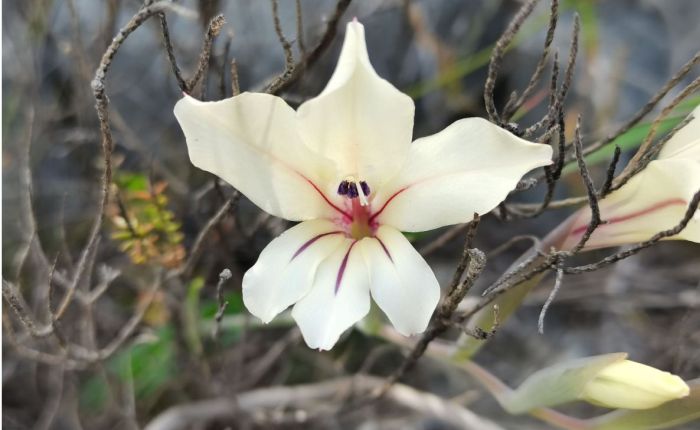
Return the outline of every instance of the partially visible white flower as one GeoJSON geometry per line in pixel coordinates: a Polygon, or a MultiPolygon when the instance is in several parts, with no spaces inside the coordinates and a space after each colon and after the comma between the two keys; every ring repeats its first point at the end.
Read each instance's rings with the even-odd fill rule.
{"type": "Polygon", "coordinates": [[[538,370],[528,377],[517,389],[498,396],[499,401],[509,412],[517,414],[527,412],[537,408],[554,406],[576,401],[584,401],[608,408],[641,410],[654,408],[664,403],[688,396],[690,392],[689,386],[678,376],[643,364],[626,359],[627,353],[614,353],[569,360],[538,370]]]}
{"type": "Polygon", "coordinates": [[[611,364],[604,368],[591,380],[585,385],[581,398],[591,403],[610,408],[633,409],[651,409],[669,401],[687,396],[690,390],[687,384],[678,376],[628,359],[611,364]]]}
{"type": "MultiPolygon", "coordinates": [[[[674,227],[684,217],[688,205],[694,194],[700,190],[700,105],[691,114],[694,118],[676,133],[663,147],[657,159],[653,161],[642,171],[629,180],[626,184],[599,202],[602,220],[608,222],[598,227],[586,244],[585,249],[591,249],[623,245],[647,240],[657,233],[674,227]]],[[[590,208],[583,207],[564,223],[566,238],[560,248],[565,250],[573,248],[584,233],[590,221],[590,208]]],[[[684,240],[700,242],[700,211],[698,211],[681,233],[667,239],[684,240]]]]}
{"type": "Polygon", "coordinates": [[[480,118],[459,120],[439,133],[411,142],[414,111],[413,101],[376,74],[369,60],[362,25],[356,21],[348,24],[340,59],[328,84],[320,95],[302,104],[296,112],[280,98],[266,94],[246,93],[219,102],[201,102],[187,95],[175,105],[175,114],[185,134],[191,163],[226,180],[267,213],[300,223],[271,242],[243,278],[243,300],[250,312],[267,322],[293,304],[293,314],[309,347],[330,350],[341,334],[370,311],[370,294],[401,334],[408,335],[424,331],[439,299],[439,285],[430,268],[400,231],[419,232],[470,220],[474,212],[484,214],[499,204],[528,170],[551,163],[551,147],[526,141],[480,118]]]}

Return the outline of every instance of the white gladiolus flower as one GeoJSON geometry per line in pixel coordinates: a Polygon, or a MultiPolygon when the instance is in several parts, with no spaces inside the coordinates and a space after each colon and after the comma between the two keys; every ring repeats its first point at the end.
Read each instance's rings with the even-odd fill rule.
{"type": "Polygon", "coordinates": [[[517,389],[500,394],[499,401],[505,409],[514,414],[524,413],[538,408],[555,406],[576,401],[584,401],[608,408],[638,410],[652,409],[668,402],[686,397],[690,394],[690,387],[678,376],[643,364],[626,359],[627,353],[613,353],[564,361],[537,371],[528,377],[517,389]]]}
{"type": "MultiPolygon", "coordinates": [[[[684,216],[689,203],[700,187],[700,105],[691,114],[694,118],[676,133],[664,146],[656,159],[619,189],[599,201],[601,218],[608,223],[599,226],[588,241],[585,248],[591,249],[623,245],[648,240],[656,233],[674,227],[684,216]]],[[[571,249],[577,244],[590,222],[590,208],[584,207],[573,215],[563,226],[568,230],[561,249],[571,249]]],[[[681,233],[668,239],[684,240],[700,242],[700,211],[698,211],[681,233]]]]}
{"type": "Polygon", "coordinates": [[[635,409],[650,409],[672,400],[682,398],[688,395],[690,391],[689,387],[680,377],[634,361],[623,360],[606,366],[591,380],[585,385],[581,398],[591,403],[610,408],[635,409]]]}
{"type": "Polygon", "coordinates": [[[269,243],[243,280],[243,300],[249,311],[267,323],[289,306],[307,344],[312,348],[331,349],[343,332],[366,315],[370,307],[370,294],[401,334],[408,335],[424,331],[439,299],[439,285],[429,266],[401,233],[423,231],[470,220],[474,212],[484,214],[498,205],[528,170],[551,163],[551,147],[528,142],[480,118],[461,119],[437,134],[411,142],[414,111],[414,101],[377,75],[369,60],[362,25],[355,20],[347,25],[345,40],[335,72],[321,95],[302,104],[296,112],[280,98],[267,94],[245,93],[219,102],[202,102],[186,95],[175,107],[175,114],[186,136],[191,163],[224,179],[267,213],[292,221],[303,221],[269,243]]]}

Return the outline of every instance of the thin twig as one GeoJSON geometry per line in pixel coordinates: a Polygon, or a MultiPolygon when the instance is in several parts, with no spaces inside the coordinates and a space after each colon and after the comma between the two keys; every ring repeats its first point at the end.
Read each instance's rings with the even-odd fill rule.
{"type": "Polygon", "coordinates": [[[224,295],[223,288],[224,283],[232,277],[232,272],[228,269],[224,269],[219,275],[219,280],[217,284],[216,291],[217,300],[218,304],[218,308],[215,317],[215,323],[214,328],[212,332],[212,338],[216,340],[218,336],[220,329],[222,320],[226,309],[229,303],[225,299],[224,295]]]}
{"type": "Polygon", "coordinates": [[[490,121],[499,125],[503,125],[495,105],[494,96],[494,92],[496,81],[502,62],[504,53],[519,30],[523,23],[532,12],[538,0],[528,0],[520,9],[494,46],[489,64],[488,73],[484,89],[484,97],[485,105],[490,121]]]}
{"type": "Polygon", "coordinates": [[[177,62],[174,52],[174,49],[171,40],[166,17],[164,13],[159,14],[159,19],[161,26],[161,31],[163,38],[163,42],[167,57],[171,65],[172,71],[175,77],[179,87],[184,93],[189,91],[188,85],[182,74],[177,62]]]}
{"type": "Polygon", "coordinates": [[[621,148],[617,145],[615,145],[613,156],[608,166],[606,173],[606,178],[604,183],[600,190],[599,195],[600,198],[604,198],[611,190],[611,189],[615,175],[615,171],[620,159],[621,153],[621,148]]]}
{"type": "MultiPolygon", "coordinates": [[[[226,22],[223,15],[219,14],[210,21],[207,31],[205,35],[203,45],[198,62],[196,70],[192,78],[187,83],[187,89],[185,92],[190,93],[201,79],[204,77],[209,66],[210,58],[214,39],[220,32],[226,22]]],[[[205,89],[203,83],[202,88],[203,93],[205,89]]]]}
{"type": "Polygon", "coordinates": [[[204,248],[204,244],[207,237],[229,211],[236,206],[240,198],[240,193],[234,190],[234,194],[226,200],[226,201],[213,216],[209,219],[196,238],[189,255],[185,262],[176,272],[177,275],[188,277],[193,269],[198,259],[204,248]]]}
{"type": "Polygon", "coordinates": [[[230,63],[231,90],[232,96],[236,96],[240,94],[241,90],[240,87],[238,71],[237,63],[235,59],[232,59],[230,63]]]}
{"type": "Polygon", "coordinates": [[[547,312],[550,306],[561,287],[564,273],[562,266],[562,262],[561,259],[557,266],[557,272],[553,288],[543,306],[540,312],[538,319],[538,331],[540,334],[544,334],[544,320],[547,312]]]}
{"type": "Polygon", "coordinates": [[[645,139],[623,171],[614,181],[611,190],[619,189],[635,175],[644,169],[657,153],[656,147],[653,143],[653,139],[660,124],[660,122],[670,114],[682,100],[700,88],[700,76],[685,87],[659,114],[653,122],[645,139]]]}
{"type": "Polygon", "coordinates": [[[334,10],[329,17],[323,34],[316,45],[303,57],[295,64],[291,72],[286,77],[282,78],[285,74],[284,73],[274,79],[267,86],[268,93],[279,94],[284,91],[297,81],[302,76],[302,72],[315,63],[331,44],[335,37],[338,25],[342,16],[350,4],[352,0],[338,0],[334,10]]]}
{"type": "Polygon", "coordinates": [[[296,3],[296,13],[297,35],[297,43],[302,57],[305,57],[307,55],[306,48],[304,40],[304,34],[303,13],[301,4],[301,0],[296,0],[295,5],[296,3]]]}
{"type": "Polygon", "coordinates": [[[554,36],[558,20],[558,14],[559,0],[552,0],[550,7],[550,16],[543,49],[540,58],[530,79],[527,85],[519,97],[511,99],[506,105],[503,110],[503,121],[509,121],[512,117],[530,96],[536,87],[539,80],[545,69],[549,55],[550,49],[554,36]]]}
{"type": "Polygon", "coordinates": [[[681,68],[631,119],[615,131],[604,138],[587,146],[583,155],[587,155],[598,150],[614,140],[621,135],[628,131],[645,117],[665,96],[669,91],[679,83],[696,64],[700,63],[700,50],[687,62],[681,68]]]}
{"type": "Polygon", "coordinates": [[[575,153],[580,173],[587,191],[588,203],[591,210],[591,218],[586,229],[578,243],[570,250],[571,254],[575,254],[583,248],[594,232],[598,228],[602,222],[600,212],[597,193],[585,161],[582,148],[582,140],[580,131],[581,127],[581,119],[579,115],[576,125],[574,143],[575,153]]]}

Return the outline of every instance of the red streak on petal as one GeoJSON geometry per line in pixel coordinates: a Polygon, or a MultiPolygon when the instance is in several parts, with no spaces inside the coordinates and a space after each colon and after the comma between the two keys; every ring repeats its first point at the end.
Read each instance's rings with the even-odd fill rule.
{"type": "Polygon", "coordinates": [[[318,187],[317,185],[313,183],[310,179],[305,176],[300,174],[319,194],[325,201],[329,205],[345,217],[350,220],[352,220],[352,216],[347,212],[343,210],[331,202],[325,195],[318,187]]]}
{"type": "Polygon", "coordinates": [[[334,292],[337,295],[342,281],[347,264],[349,257],[351,251],[353,247],[358,241],[355,239],[349,247],[342,261],[337,274],[334,292]]]}
{"type": "Polygon", "coordinates": [[[392,263],[393,263],[393,259],[388,249],[383,242],[379,237],[376,237],[376,238],[386,254],[392,263]]]}
{"type": "Polygon", "coordinates": [[[370,216],[369,221],[370,223],[374,221],[376,217],[378,217],[392,200],[404,191],[408,189],[409,188],[408,186],[399,190],[392,195],[383,205],[379,210],[370,216]]]}
{"type": "Polygon", "coordinates": [[[323,237],[330,235],[336,234],[340,234],[343,232],[339,231],[330,231],[332,232],[323,233],[313,237],[300,246],[298,249],[291,258],[290,261],[294,260],[294,259],[304,251],[311,245],[315,242],[323,237]]]}
{"type": "MultiPolygon", "coordinates": [[[[669,206],[676,205],[682,205],[684,206],[688,203],[682,199],[670,199],[668,200],[662,201],[648,208],[644,209],[625,215],[608,219],[606,224],[601,225],[600,227],[605,227],[609,225],[621,222],[651,213],[669,206]]],[[[586,231],[589,225],[584,225],[573,230],[571,235],[579,235],[586,231]]]]}

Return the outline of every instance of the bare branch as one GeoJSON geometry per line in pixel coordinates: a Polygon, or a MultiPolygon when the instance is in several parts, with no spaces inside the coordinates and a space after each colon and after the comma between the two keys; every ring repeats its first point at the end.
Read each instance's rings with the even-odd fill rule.
{"type": "MultiPolygon", "coordinates": [[[[220,32],[226,22],[224,16],[220,14],[216,16],[210,21],[204,40],[197,67],[193,76],[187,83],[188,93],[192,91],[199,81],[204,78],[209,66],[211,53],[214,39],[220,32]]],[[[201,88],[201,97],[202,99],[206,90],[206,85],[203,81],[201,88]]]]}
{"type": "Polygon", "coordinates": [[[545,69],[549,55],[550,49],[554,36],[558,20],[558,14],[559,0],[552,0],[550,7],[550,16],[543,49],[542,53],[534,71],[526,87],[523,91],[520,97],[510,99],[503,110],[503,121],[508,122],[517,111],[531,95],[536,87],[541,76],[545,69]]]}
{"type": "Polygon", "coordinates": [[[587,155],[598,150],[614,140],[618,137],[631,129],[635,125],[641,121],[648,113],[652,111],[659,102],[667,93],[681,81],[696,64],[700,63],[700,51],[698,51],[687,63],[683,65],[679,71],[643,106],[629,121],[615,131],[604,138],[587,146],[583,155],[587,155]]]}
{"type": "Polygon", "coordinates": [[[164,13],[159,13],[159,19],[161,27],[164,47],[174,75],[181,91],[186,93],[190,91],[187,83],[182,74],[177,62],[171,40],[166,17],[164,13]]]}
{"type": "Polygon", "coordinates": [[[327,20],[327,24],[323,34],[316,45],[298,62],[294,66],[290,74],[283,79],[284,73],[280,76],[274,79],[267,87],[267,91],[272,94],[279,94],[287,89],[301,77],[303,71],[315,63],[331,44],[337,32],[338,25],[342,16],[350,4],[352,0],[338,0],[334,10],[327,20]]]}
{"type": "Polygon", "coordinates": [[[484,96],[485,106],[491,122],[499,125],[503,125],[503,121],[500,117],[495,106],[494,95],[495,84],[502,62],[504,53],[520,29],[523,23],[532,12],[538,0],[528,0],[521,8],[512,20],[495,45],[491,55],[486,82],[485,81],[484,96]]]}
{"type": "Polygon", "coordinates": [[[579,171],[587,191],[588,203],[591,210],[591,218],[586,229],[578,243],[573,248],[570,252],[572,254],[579,252],[585,245],[593,233],[598,227],[602,223],[596,190],[585,162],[582,149],[582,141],[580,132],[581,124],[581,120],[579,115],[575,131],[574,145],[579,171]]]}

